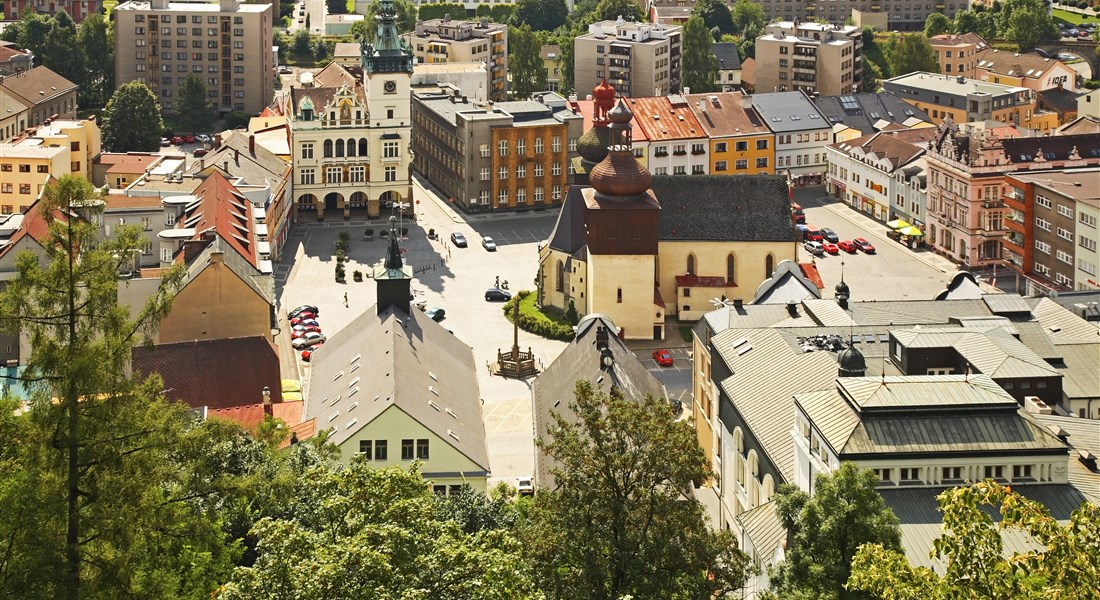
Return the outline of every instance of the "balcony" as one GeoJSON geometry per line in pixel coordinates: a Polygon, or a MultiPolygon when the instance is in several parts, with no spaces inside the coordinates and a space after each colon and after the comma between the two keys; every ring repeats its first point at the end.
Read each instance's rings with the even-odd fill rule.
{"type": "Polygon", "coordinates": [[[1023,235],[1014,232],[1010,232],[1005,234],[1002,240],[1005,248],[1019,254],[1023,255],[1026,241],[1023,235]]]}
{"type": "Polygon", "coordinates": [[[1004,228],[1008,231],[1017,233],[1021,235],[1026,234],[1026,230],[1024,225],[1022,222],[1013,220],[1006,217],[1003,221],[1004,228]]]}
{"type": "Polygon", "coordinates": [[[981,207],[984,209],[991,209],[1002,208],[1006,206],[1004,200],[999,199],[997,200],[985,200],[981,202],[981,207]]]}

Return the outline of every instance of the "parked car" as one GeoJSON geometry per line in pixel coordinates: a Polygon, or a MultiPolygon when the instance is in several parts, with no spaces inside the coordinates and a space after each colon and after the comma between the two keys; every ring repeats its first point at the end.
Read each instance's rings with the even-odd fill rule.
{"type": "Polygon", "coordinates": [[[857,238],[852,241],[860,250],[867,254],[874,254],[876,251],[874,246],[864,238],[857,238]]]}
{"type": "Polygon", "coordinates": [[[456,247],[462,248],[466,248],[468,244],[467,240],[463,234],[459,232],[453,232],[450,237],[452,244],[456,247]]]}
{"type": "Polygon", "coordinates": [[[657,349],[652,354],[653,358],[656,363],[661,366],[673,366],[673,359],[670,352],[666,349],[657,349]]]}
{"type": "Polygon", "coordinates": [[[482,242],[482,246],[488,251],[496,251],[497,246],[494,240],[488,236],[484,236],[482,242]]]}
{"type": "Polygon", "coordinates": [[[300,337],[292,340],[292,347],[296,349],[306,348],[323,342],[327,339],[325,335],[318,331],[311,331],[300,337]]]}
{"type": "Polygon", "coordinates": [[[205,149],[203,148],[199,148],[194,151],[193,156],[197,158],[200,158],[206,155],[209,152],[205,149]]]}
{"type": "Polygon", "coordinates": [[[825,253],[833,255],[837,255],[839,252],[838,245],[830,242],[823,242],[822,245],[825,253]]]}
{"type": "Polygon", "coordinates": [[[484,296],[486,301],[502,302],[506,302],[512,298],[511,293],[497,288],[491,288],[486,291],[484,296]]]}
{"type": "Polygon", "coordinates": [[[320,333],[321,331],[320,326],[306,326],[301,329],[294,329],[291,334],[291,339],[294,340],[298,339],[308,334],[313,332],[320,333]]]}
{"type": "Polygon", "coordinates": [[[284,66],[279,66],[278,71],[279,74],[292,74],[292,69],[288,66],[282,65],[284,66]]]}
{"type": "Polygon", "coordinates": [[[823,228],[819,230],[824,242],[827,241],[836,244],[839,240],[838,235],[832,230],[828,228],[823,228]]]}
{"type": "Polygon", "coordinates": [[[824,254],[824,250],[823,246],[820,242],[814,241],[807,241],[802,245],[805,249],[815,255],[820,256],[824,254]]]}
{"type": "Polygon", "coordinates": [[[212,141],[212,139],[209,135],[205,134],[200,134],[194,137],[196,141],[204,144],[212,141]]]}
{"type": "Polygon", "coordinates": [[[290,320],[291,326],[304,325],[315,325],[319,326],[319,322],[314,318],[311,313],[303,313],[298,317],[290,320]]]}
{"type": "Polygon", "coordinates": [[[163,147],[167,147],[171,145],[172,141],[167,138],[161,138],[160,141],[160,146],[163,147]]]}
{"type": "Polygon", "coordinates": [[[436,307],[425,310],[425,314],[434,321],[438,322],[442,321],[445,317],[445,310],[442,308],[436,307]]]}
{"type": "Polygon", "coordinates": [[[319,315],[319,311],[317,307],[312,305],[302,305],[288,312],[288,318],[292,319],[297,317],[303,312],[308,312],[314,315],[319,315]]]}
{"type": "Polygon", "coordinates": [[[195,139],[193,135],[188,134],[183,136],[182,137],[183,142],[188,144],[196,142],[195,141],[195,139]]]}
{"type": "Polygon", "coordinates": [[[184,142],[183,138],[179,136],[174,136],[171,140],[172,145],[178,145],[176,146],[183,144],[184,142]]]}
{"type": "Polygon", "coordinates": [[[838,249],[846,252],[850,254],[854,254],[858,251],[858,247],[852,242],[848,240],[843,240],[837,243],[838,249]]]}
{"type": "Polygon", "coordinates": [[[823,241],[823,237],[821,231],[815,227],[809,226],[804,233],[804,240],[820,242],[823,241]]]}
{"type": "Polygon", "coordinates": [[[530,496],[534,494],[533,477],[528,476],[517,477],[517,486],[518,494],[522,496],[530,496]]]}

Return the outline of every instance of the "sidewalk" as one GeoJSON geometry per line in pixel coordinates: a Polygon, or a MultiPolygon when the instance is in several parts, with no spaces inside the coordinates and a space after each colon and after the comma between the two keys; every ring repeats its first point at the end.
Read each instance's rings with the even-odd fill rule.
{"type": "Polygon", "coordinates": [[[560,206],[549,206],[543,210],[530,209],[525,212],[510,211],[467,214],[455,209],[452,203],[445,201],[442,195],[428,180],[418,175],[413,175],[413,180],[442,211],[455,223],[470,223],[482,221],[490,221],[542,217],[557,214],[560,210],[560,206]]]}

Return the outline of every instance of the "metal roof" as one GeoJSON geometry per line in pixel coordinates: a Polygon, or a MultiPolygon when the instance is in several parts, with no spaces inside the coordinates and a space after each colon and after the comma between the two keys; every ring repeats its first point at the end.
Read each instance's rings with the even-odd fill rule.
{"type": "Polygon", "coordinates": [[[963,328],[945,329],[915,328],[893,330],[894,337],[906,348],[953,348],[979,372],[994,378],[1020,378],[1057,376],[1056,370],[1048,363],[1003,329],[993,328],[982,331],[963,328]]]}
{"type": "Polygon", "coordinates": [[[736,519],[741,526],[745,536],[750,540],[756,560],[760,562],[766,562],[785,539],[786,531],[777,515],[775,502],[771,501],[751,509],[738,515],[736,519]]]}
{"type": "Polygon", "coordinates": [[[1031,309],[1021,296],[1014,294],[983,294],[982,299],[994,314],[1019,313],[1030,313],[1031,309]]]}
{"type": "Polygon", "coordinates": [[[1100,342],[1093,343],[1063,344],[1057,346],[1066,367],[1057,369],[1063,375],[1062,390],[1064,398],[1071,400],[1077,399],[1100,398],[1100,373],[1097,368],[1100,363],[1100,342]]]}
{"type": "MultiPolygon", "coordinates": [[[[936,497],[947,488],[909,488],[885,489],[879,488],[880,494],[899,518],[904,552],[912,567],[928,567],[942,575],[945,571],[945,565],[941,560],[930,558],[934,540],[943,535],[942,514],[939,510],[936,497]]],[[[1084,498],[1080,492],[1070,485],[1014,485],[1013,490],[1030,499],[1042,504],[1061,523],[1067,523],[1073,510],[1079,507],[1084,498]]],[[[1001,531],[1004,556],[1036,550],[1040,547],[1029,535],[1018,529],[1007,529],[1001,531]]],[[[981,508],[997,522],[1001,520],[999,513],[987,507],[981,508]]]]}
{"type": "Polygon", "coordinates": [[[814,427],[818,430],[835,453],[839,454],[860,422],[859,416],[834,389],[829,389],[797,395],[795,401],[804,414],[810,419],[814,427]]]}
{"type": "Polygon", "coordinates": [[[837,380],[838,388],[861,411],[933,408],[945,409],[950,408],[999,407],[1016,407],[1019,403],[987,375],[983,374],[960,375],[916,375],[885,377],[857,377],[841,378],[837,380]]]}
{"type": "Polygon", "coordinates": [[[752,96],[753,106],[763,119],[764,123],[774,132],[778,133],[811,131],[821,129],[831,129],[831,124],[803,92],[778,92],[772,93],[756,94],[752,96]]]}
{"type": "Polygon", "coordinates": [[[1032,417],[1049,428],[1057,428],[1067,435],[1066,440],[1074,451],[1070,453],[1068,475],[1069,482],[1091,501],[1100,504],[1100,469],[1091,469],[1080,461],[1076,450],[1088,451],[1094,456],[1100,457],[1100,420],[1052,415],[1033,414],[1032,417]]]}
{"type": "Polygon", "coordinates": [[[850,314],[838,304],[835,299],[820,299],[816,298],[804,300],[803,305],[816,322],[824,326],[843,326],[854,325],[855,323],[850,314]]]}
{"type": "Polygon", "coordinates": [[[1033,452],[1066,451],[1066,446],[1042,427],[1013,412],[1004,414],[946,414],[915,416],[866,416],[843,442],[840,450],[842,459],[856,455],[870,455],[883,454],[892,455],[912,453],[946,455],[952,453],[996,452],[1016,456],[1023,456],[1033,452]]]}
{"type": "Polygon", "coordinates": [[[1034,299],[1028,299],[1033,316],[1050,332],[1051,341],[1056,344],[1079,342],[1095,342],[1100,341],[1100,323],[1085,321],[1053,300],[1045,297],[1034,299]]]}

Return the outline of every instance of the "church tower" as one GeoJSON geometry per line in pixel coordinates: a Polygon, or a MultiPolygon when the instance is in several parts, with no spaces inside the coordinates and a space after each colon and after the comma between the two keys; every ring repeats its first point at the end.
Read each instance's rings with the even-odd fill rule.
{"type": "Polygon", "coordinates": [[[411,77],[414,66],[414,58],[411,50],[398,34],[396,23],[396,10],[393,0],[381,0],[376,19],[376,35],[373,44],[364,40],[361,44],[361,62],[363,69],[363,83],[371,132],[368,195],[371,215],[384,214],[393,204],[404,203],[408,212],[413,211],[412,185],[409,169],[411,162],[411,77]]]}
{"type": "Polygon", "coordinates": [[[376,283],[377,295],[377,310],[380,315],[391,306],[408,314],[410,310],[412,267],[404,264],[398,242],[399,236],[396,226],[396,217],[390,216],[389,221],[390,225],[388,250],[384,261],[375,266],[373,277],[376,283]]]}

